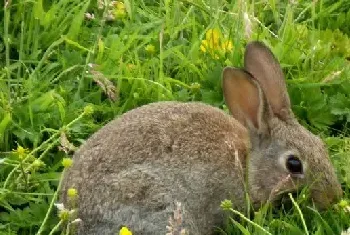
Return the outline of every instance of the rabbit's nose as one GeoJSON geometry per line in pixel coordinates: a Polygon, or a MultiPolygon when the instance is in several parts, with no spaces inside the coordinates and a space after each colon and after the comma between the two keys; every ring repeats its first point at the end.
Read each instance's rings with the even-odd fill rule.
{"type": "Polygon", "coordinates": [[[337,203],[343,196],[343,191],[341,185],[338,183],[332,190],[330,193],[332,195],[330,195],[332,198],[332,203],[337,203]]]}
{"type": "Polygon", "coordinates": [[[317,208],[321,210],[325,210],[332,206],[333,204],[338,202],[342,197],[343,196],[343,192],[340,186],[336,185],[337,186],[333,187],[326,188],[322,190],[318,188],[319,189],[314,189],[312,192],[312,198],[315,203],[317,208]]]}
{"type": "Polygon", "coordinates": [[[332,178],[327,178],[323,185],[323,188],[322,186],[320,187],[322,190],[322,187],[326,198],[324,200],[328,201],[329,206],[330,206],[335,203],[339,202],[339,201],[343,196],[343,191],[341,185],[335,176],[332,178]]]}

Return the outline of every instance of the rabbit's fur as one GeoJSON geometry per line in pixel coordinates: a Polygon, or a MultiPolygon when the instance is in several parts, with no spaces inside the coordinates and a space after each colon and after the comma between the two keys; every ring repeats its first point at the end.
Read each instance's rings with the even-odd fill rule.
{"type": "Polygon", "coordinates": [[[190,234],[204,235],[213,233],[215,226],[220,226],[224,220],[220,205],[222,200],[231,199],[236,210],[246,211],[246,190],[255,208],[268,201],[276,202],[282,193],[295,191],[304,185],[310,187],[312,199],[319,208],[326,208],[342,196],[342,191],[328,156],[325,146],[321,140],[299,124],[293,115],[282,71],[279,64],[267,47],[259,42],[252,42],[247,45],[245,56],[245,70],[227,67],[223,72],[223,86],[225,101],[232,115],[228,115],[224,111],[202,103],[158,102],[133,109],[112,121],[90,137],[74,155],[72,167],[66,172],[62,188],[61,199],[66,206],[68,202],[66,194],[68,188],[78,189],[78,216],[82,221],[78,234],[90,235],[95,234],[116,234],[122,225],[129,227],[133,234],[166,234],[166,227],[174,209],[174,202],[179,201],[183,206],[183,225],[190,234]],[[302,164],[302,171],[297,174],[291,173],[286,164],[287,160],[293,154],[302,164]]]}

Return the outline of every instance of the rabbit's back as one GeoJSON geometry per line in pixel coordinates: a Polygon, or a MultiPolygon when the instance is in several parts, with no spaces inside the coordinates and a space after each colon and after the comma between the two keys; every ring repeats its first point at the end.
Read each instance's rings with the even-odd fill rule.
{"type": "Polygon", "coordinates": [[[233,198],[237,203],[238,207],[244,204],[242,165],[249,141],[246,129],[233,118],[219,109],[200,103],[159,102],[140,107],[130,111],[106,125],[90,137],[74,156],[74,164],[67,174],[63,186],[63,194],[70,187],[77,188],[79,195],[78,208],[80,217],[83,221],[82,234],[114,234],[122,224],[130,227],[137,234],[165,234],[168,219],[172,215],[175,201],[181,202],[185,210],[184,225],[201,234],[210,234],[210,228],[223,218],[218,217],[220,201],[227,198],[233,198]]]}

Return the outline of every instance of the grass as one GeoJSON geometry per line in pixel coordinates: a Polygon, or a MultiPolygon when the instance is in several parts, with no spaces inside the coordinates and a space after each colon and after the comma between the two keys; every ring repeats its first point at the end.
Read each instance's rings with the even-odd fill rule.
{"type": "MultiPolygon", "coordinates": [[[[0,234],[55,234],[55,230],[59,230],[63,215],[58,216],[54,204],[62,170],[62,159],[71,156],[75,149],[90,135],[113,118],[137,106],[160,100],[202,101],[218,107],[223,105],[220,77],[222,68],[227,65],[241,66],[245,43],[250,40],[256,39],[261,40],[271,47],[283,66],[294,111],[301,123],[324,139],[328,146],[334,164],[345,193],[343,201],[328,211],[320,213],[306,204],[303,196],[295,198],[293,209],[274,212],[266,207],[255,213],[254,219],[230,220],[222,230],[229,234],[339,234],[350,226],[349,206],[350,168],[350,140],[349,136],[350,106],[350,44],[348,23],[350,19],[349,2],[325,0],[313,1],[260,1],[186,0],[174,1],[124,0],[123,5],[106,7],[110,1],[105,1],[102,8],[96,1],[61,0],[57,1],[35,0],[29,1],[7,0],[0,11],[0,165],[0,234]],[[230,41],[233,46],[207,48],[205,53],[201,49],[204,40],[214,40],[208,33],[212,29],[217,30],[217,36],[222,43],[230,41]],[[94,18],[84,15],[88,12],[94,14],[94,18]]],[[[231,208],[232,219],[238,213],[231,208]]]]}

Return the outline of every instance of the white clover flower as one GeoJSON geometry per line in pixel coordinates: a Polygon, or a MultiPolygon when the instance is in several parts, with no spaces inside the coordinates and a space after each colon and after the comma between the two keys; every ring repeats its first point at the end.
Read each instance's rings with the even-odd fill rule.
{"type": "Polygon", "coordinates": [[[54,204],[59,211],[61,211],[65,210],[64,204],[62,203],[56,203],[54,204]]]}

